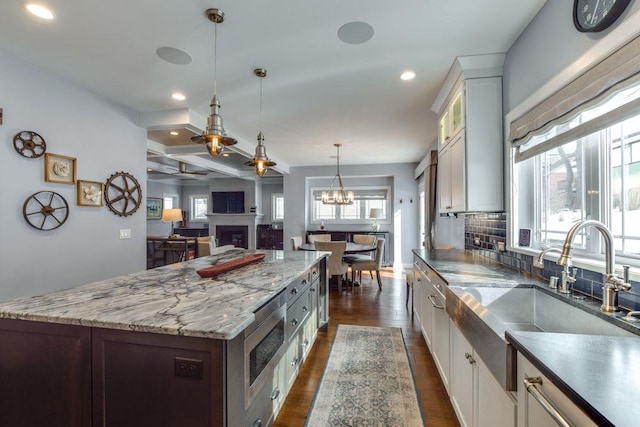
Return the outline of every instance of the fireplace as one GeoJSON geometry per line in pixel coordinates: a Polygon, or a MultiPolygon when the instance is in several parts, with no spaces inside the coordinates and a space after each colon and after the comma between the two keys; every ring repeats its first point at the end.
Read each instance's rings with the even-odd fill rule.
{"type": "Polygon", "coordinates": [[[231,226],[219,225],[216,228],[216,237],[218,241],[218,246],[231,245],[235,246],[248,249],[248,226],[239,226],[235,225],[231,226]]]}
{"type": "MultiPolygon", "coordinates": [[[[249,233],[245,236],[244,244],[241,246],[249,249],[256,249],[256,225],[260,223],[264,215],[255,213],[246,213],[244,214],[207,214],[209,222],[209,229],[210,235],[215,236],[219,239],[219,245],[223,245],[218,229],[237,229],[242,228],[249,233]]],[[[232,243],[227,243],[230,244],[236,244],[232,243]]]]}

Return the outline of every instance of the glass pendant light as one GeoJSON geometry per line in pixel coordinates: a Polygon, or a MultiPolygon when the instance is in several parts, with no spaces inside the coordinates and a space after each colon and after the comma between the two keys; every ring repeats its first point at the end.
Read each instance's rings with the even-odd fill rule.
{"type": "Polygon", "coordinates": [[[345,191],[339,169],[339,162],[340,156],[339,151],[342,144],[333,144],[337,149],[337,172],[331,183],[329,190],[322,192],[322,203],[329,205],[351,205],[354,201],[354,195],[353,191],[345,191]],[[337,179],[339,187],[334,190],[333,187],[337,179]]]}
{"type": "Polygon", "coordinates": [[[256,174],[259,176],[264,176],[268,168],[276,165],[276,163],[270,160],[267,155],[265,146],[263,145],[264,137],[262,130],[262,80],[267,74],[266,69],[259,68],[254,70],[254,74],[260,78],[260,130],[257,137],[258,144],[255,150],[255,154],[252,160],[245,162],[245,165],[255,167],[256,174]]]}
{"type": "Polygon", "coordinates": [[[222,118],[219,114],[220,107],[220,103],[217,96],[217,24],[224,22],[224,14],[221,10],[214,8],[206,10],[206,14],[209,20],[214,23],[214,94],[210,104],[211,111],[207,121],[207,126],[203,134],[191,139],[200,143],[204,142],[210,155],[215,158],[221,154],[225,146],[235,145],[238,141],[226,135],[222,118]]]}

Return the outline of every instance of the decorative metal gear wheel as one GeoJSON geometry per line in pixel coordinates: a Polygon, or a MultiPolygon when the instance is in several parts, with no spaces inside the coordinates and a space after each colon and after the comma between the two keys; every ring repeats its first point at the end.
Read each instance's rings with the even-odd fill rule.
{"type": "Polygon", "coordinates": [[[35,193],[25,200],[23,207],[23,215],[28,224],[39,230],[53,230],[65,223],[69,215],[69,207],[67,201],[58,193],[50,191],[41,191],[35,193]]]}
{"type": "Polygon", "coordinates": [[[31,131],[21,131],[14,136],[13,143],[15,150],[21,155],[28,158],[37,158],[42,156],[46,150],[46,142],[38,133],[31,131]]]}
{"type": "Polygon", "coordinates": [[[105,183],[104,196],[106,204],[113,213],[119,216],[129,216],[136,212],[140,206],[142,201],[142,191],[139,183],[134,176],[126,172],[118,172],[111,175],[105,183]]]}

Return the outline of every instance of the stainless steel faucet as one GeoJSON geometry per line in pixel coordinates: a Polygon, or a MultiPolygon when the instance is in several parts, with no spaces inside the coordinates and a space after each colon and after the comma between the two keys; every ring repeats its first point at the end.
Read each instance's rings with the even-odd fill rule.
{"type": "MultiPolygon", "coordinates": [[[[575,282],[576,268],[572,269],[570,259],[564,266],[564,270],[562,273],[560,286],[558,288],[558,292],[568,294],[571,292],[571,285],[575,282]]],[[[553,247],[549,247],[540,252],[536,257],[534,257],[533,263],[533,267],[543,269],[544,267],[544,256],[549,253],[556,252],[562,254],[561,250],[553,247]]]]}
{"type": "Polygon", "coordinates": [[[628,290],[632,287],[629,283],[628,273],[629,268],[625,265],[623,279],[619,278],[615,273],[615,252],[613,236],[603,223],[595,220],[583,220],[573,225],[567,234],[560,257],[557,261],[557,264],[565,266],[571,265],[571,260],[572,244],[577,233],[581,230],[587,227],[592,226],[598,230],[602,236],[605,242],[605,270],[603,296],[603,302],[601,306],[601,311],[610,312],[619,311],[618,303],[617,292],[621,290],[628,290]]]}

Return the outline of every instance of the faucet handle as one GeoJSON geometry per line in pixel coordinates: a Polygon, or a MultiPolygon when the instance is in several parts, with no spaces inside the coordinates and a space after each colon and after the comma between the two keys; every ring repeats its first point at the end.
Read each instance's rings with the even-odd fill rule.
{"type": "Polygon", "coordinates": [[[628,284],[629,282],[630,270],[630,266],[628,265],[623,265],[623,278],[624,282],[628,284]]]}

